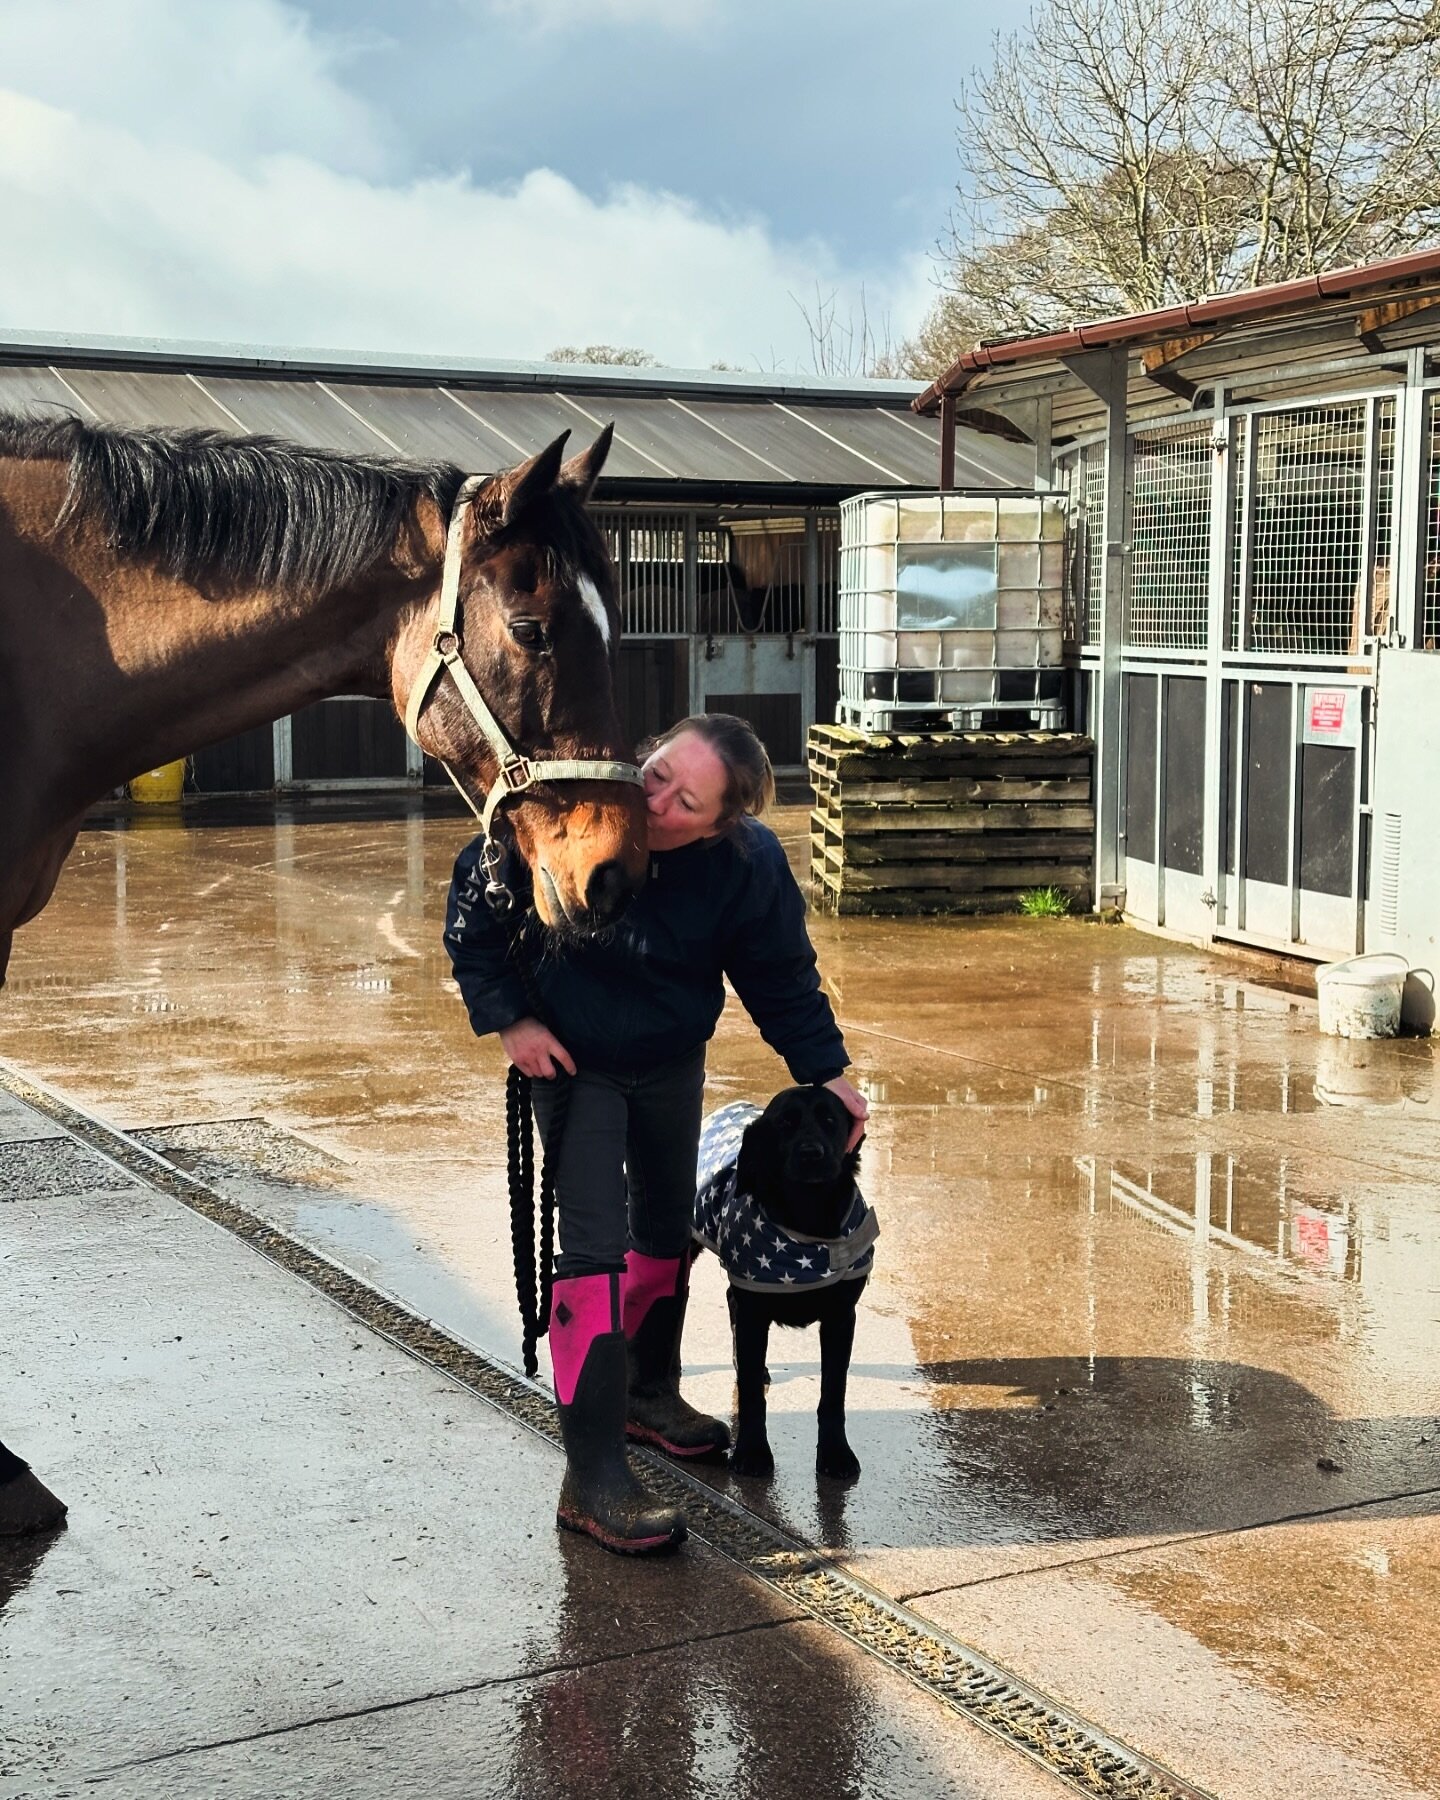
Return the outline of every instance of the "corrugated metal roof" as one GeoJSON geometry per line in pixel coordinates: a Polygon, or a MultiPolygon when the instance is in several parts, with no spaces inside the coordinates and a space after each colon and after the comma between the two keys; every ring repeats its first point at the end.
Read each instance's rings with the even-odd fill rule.
{"type": "MultiPolygon", "coordinates": [[[[569,429],[581,443],[612,420],[617,433],[604,478],[611,494],[630,485],[655,495],[669,482],[755,491],[757,498],[799,488],[845,493],[889,486],[932,488],[938,464],[939,428],[909,411],[910,384],[708,373],[549,365],[466,365],[421,358],[411,367],[380,358],[313,356],[308,364],[235,346],[173,346],[105,340],[38,343],[0,332],[0,410],[64,409],[103,421],[144,426],[201,426],[273,435],[314,448],[448,460],[481,473],[513,465],[569,429]]],[[[959,468],[967,484],[1028,486],[1034,466],[1027,448],[961,428],[959,468]]]]}

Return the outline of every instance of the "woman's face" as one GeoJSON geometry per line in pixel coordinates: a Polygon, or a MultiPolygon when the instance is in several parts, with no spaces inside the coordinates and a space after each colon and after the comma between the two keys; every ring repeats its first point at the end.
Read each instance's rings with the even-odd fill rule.
{"type": "Polygon", "coordinates": [[[723,760],[704,738],[688,730],[652,753],[643,766],[648,822],[648,848],[653,851],[674,850],[717,833],[729,778],[723,760]]]}

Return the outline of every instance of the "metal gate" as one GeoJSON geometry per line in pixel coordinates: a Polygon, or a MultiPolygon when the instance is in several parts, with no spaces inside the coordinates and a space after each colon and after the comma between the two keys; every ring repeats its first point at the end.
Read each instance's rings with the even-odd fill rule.
{"type": "MultiPolygon", "coordinates": [[[[1349,954],[1360,942],[1364,808],[1376,646],[1389,628],[1396,427],[1396,396],[1380,394],[1322,403],[1246,407],[1133,430],[1129,439],[1129,572],[1121,644],[1120,822],[1127,914],[1196,940],[1221,935],[1316,955],[1349,954]]],[[[1083,640],[1081,670],[1098,668],[1097,474],[1103,483],[1102,460],[1084,448],[1069,458],[1068,481],[1076,518],[1074,620],[1083,640]]]]}
{"type": "Polygon", "coordinates": [[[686,712],[729,711],[748,719],[766,744],[776,768],[792,772],[803,765],[805,735],[834,684],[834,616],[838,558],[838,515],[812,512],[773,513],[615,508],[595,515],[617,565],[624,608],[622,699],[637,736],[686,712]],[[674,703],[657,704],[661,689],[674,703]]]}

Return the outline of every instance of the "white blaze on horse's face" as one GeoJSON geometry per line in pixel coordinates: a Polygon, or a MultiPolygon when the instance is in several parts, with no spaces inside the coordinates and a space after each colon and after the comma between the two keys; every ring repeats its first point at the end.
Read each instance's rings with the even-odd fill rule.
{"type": "Polygon", "coordinates": [[[586,609],[594,621],[600,634],[602,643],[608,653],[611,644],[610,623],[604,602],[594,582],[586,575],[581,575],[577,583],[578,591],[586,609]]]}

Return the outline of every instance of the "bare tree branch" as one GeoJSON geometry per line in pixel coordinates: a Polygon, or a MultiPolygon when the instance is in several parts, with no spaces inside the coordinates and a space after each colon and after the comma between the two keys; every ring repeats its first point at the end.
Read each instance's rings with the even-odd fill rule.
{"type": "Polygon", "coordinates": [[[945,245],[942,290],[920,333],[897,354],[906,371],[933,375],[976,339],[1054,328],[1100,312],[1140,310],[1390,254],[1440,239],[1440,0],[1040,0],[1026,33],[997,38],[991,69],[973,72],[957,99],[963,174],[945,245]]]}

